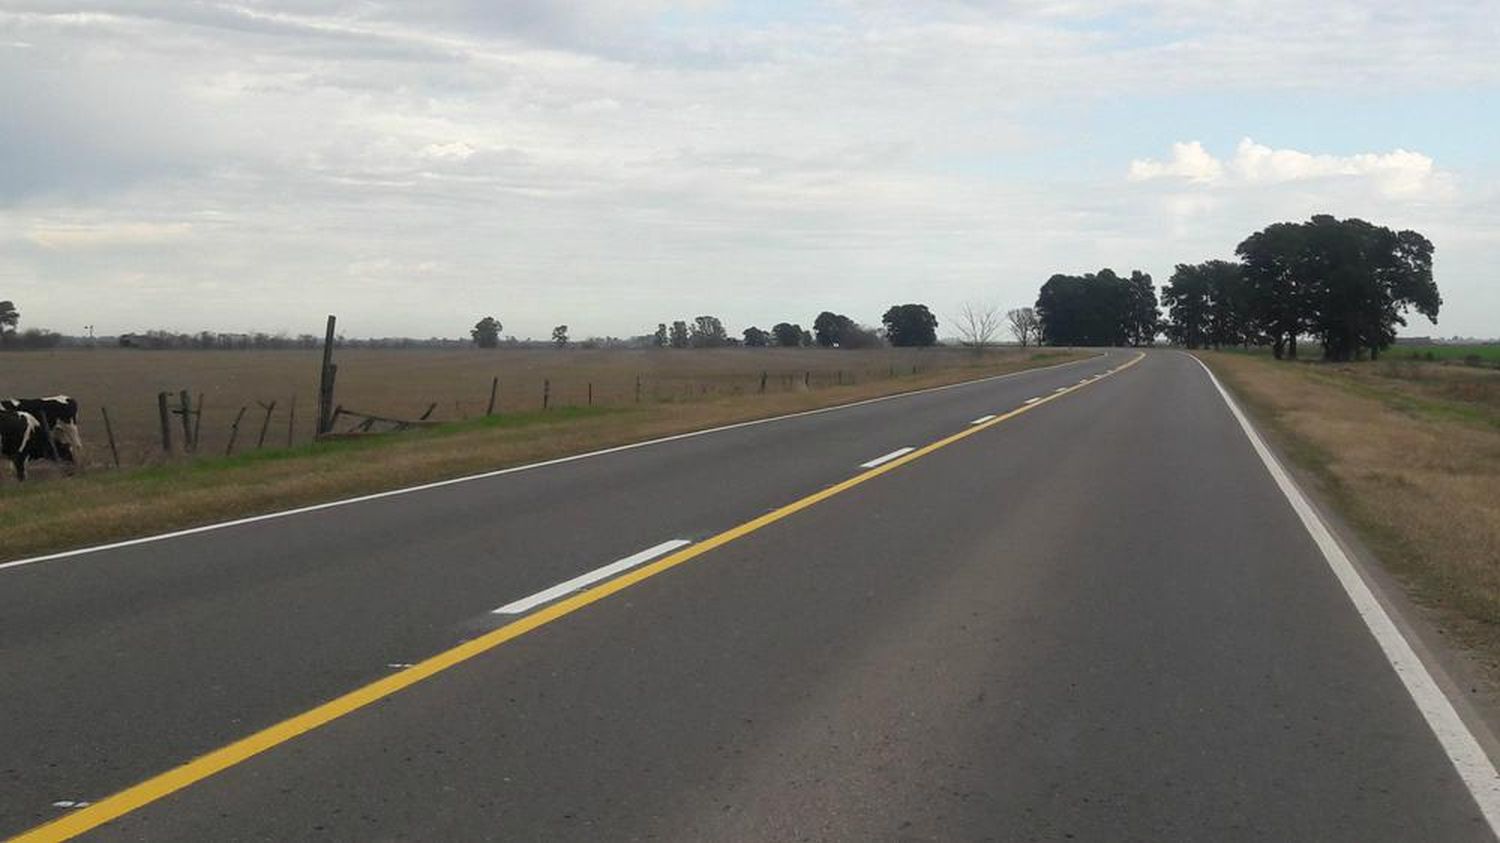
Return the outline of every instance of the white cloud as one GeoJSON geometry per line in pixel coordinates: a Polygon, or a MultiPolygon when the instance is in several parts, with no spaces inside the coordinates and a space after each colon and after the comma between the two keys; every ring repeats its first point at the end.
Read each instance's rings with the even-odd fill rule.
{"type": "Polygon", "coordinates": [[[1173,143],[1171,158],[1165,162],[1150,160],[1135,160],[1130,163],[1128,177],[1131,181],[1144,181],[1158,178],[1177,177],[1198,183],[1214,183],[1223,176],[1224,168],[1221,162],[1208,153],[1198,140],[1185,143],[1173,143]]]}
{"type": "Polygon", "coordinates": [[[52,250],[93,249],[108,247],[156,245],[178,240],[191,235],[192,226],[186,223],[103,222],[99,223],[42,223],[34,226],[26,233],[26,239],[44,248],[52,250]]]}
{"type": "MultiPolygon", "coordinates": [[[[543,336],[564,312],[578,333],[636,333],[675,313],[718,312],[733,323],[798,318],[835,306],[868,321],[919,287],[939,313],[965,297],[1025,300],[1051,271],[1188,258],[1215,243],[1224,249],[1269,214],[1402,211],[1441,196],[1454,179],[1416,151],[1334,156],[1253,145],[1218,158],[1197,142],[1176,144],[1163,160],[1132,162],[1127,185],[1118,180],[1119,146],[1146,129],[1188,138],[1204,129],[1144,120],[1121,133],[1097,109],[1132,99],[1311,91],[1372,95],[1500,86],[1500,64],[1491,60],[1495,18],[1478,4],[1283,0],[933,0],[811,0],[804,6],[704,0],[450,0],[417,5],[383,0],[259,0],[237,3],[136,0],[7,0],[0,11],[0,41],[37,45],[0,51],[0,134],[0,281],[42,321],[60,281],[100,302],[125,278],[148,277],[152,291],[215,281],[222,298],[135,295],[110,312],[123,328],[215,326],[226,311],[260,329],[331,311],[370,333],[444,334],[471,324],[481,302],[521,335],[543,336]]],[[[1470,208],[1452,236],[1487,225],[1485,209],[1470,208]]]]}
{"type": "Polygon", "coordinates": [[[1453,191],[1453,176],[1436,168],[1432,159],[1420,153],[1399,149],[1386,153],[1362,153],[1346,156],[1314,154],[1292,149],[1276,149],[1246,138],[1240,141],[1227,164],[1212,156],[1197,141],[1173,144],[1171,157],[1166,162],[1140,158],[1130,163],[1126,177],[1134,182],[1176,178],[1203,185],[1224,186],[1258,186],[1336,179],[1367,181],[1384,198],[1428,199],[1450,197],[1453,191]]]}

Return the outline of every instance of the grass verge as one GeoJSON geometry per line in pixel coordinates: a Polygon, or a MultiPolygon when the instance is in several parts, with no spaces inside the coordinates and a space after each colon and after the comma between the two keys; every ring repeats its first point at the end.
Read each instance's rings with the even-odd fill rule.
{"type": "Polygon", "coordinates": [[[98,471],[69,478],[0,486],[0,561],[171,530],[507,467],[732,423],[820,408],[1091,357],[1085,352],[1039,352],[1024,356],[1008,355],[983,368],[947,369],[922,375],[803,392],[736,396],[694,403],[633,405],[622,408],[571,407],[471,419],[404,434],[322,442],[286,449],[251,452],[231,457],[198,459],[123,471],[98,471]]]}
{"type": "Polygon", "coordinates": [[[1500,665],[1500,455],[1500,404],[1495,399],[1500,373],[1423,364],[1364,363],[1331,365],[1279,362],[1263,356],[1207,352],[1199,355],[1259,420],[1293,462],[1310,474],[1324,497],[1332,502],[1418,603],[1441,614],[1441,620],[1467,644],[1478,649],[1492,672],[1500,665]]]}

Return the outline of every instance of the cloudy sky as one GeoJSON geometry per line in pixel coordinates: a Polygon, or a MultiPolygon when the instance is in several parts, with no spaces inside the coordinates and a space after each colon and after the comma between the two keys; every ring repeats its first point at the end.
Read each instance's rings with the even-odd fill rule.
{"type": "Polygon", "coordinates": [[[1027,305],[1051,272],[1142,268],[1164,283],[1175,263],[1230,256],[1237,241],[1264,224],[1325,212],[1420,230],[1437,244],[1436,274],[1446,302],[1436,330],[1417,315],[1407,333],[1500,335],[1500,60],[1500,9],[1493,0],[1256,0],[805,0],[435,0],[283,0],[216,2],[0,0],[0,299],[15,299],[26,325],[110,333],[151,328],[316,332],[331,311],[351,335],[459,336],[484,313],[499,316],[509,334],[541,337],[566,322],[575,336],[644,334],[659,321],[717,313],[732,328],[801,320],[826,307],[872,324],[892,302],[925,301],[943,318],[965,300],[1027,305]]]}

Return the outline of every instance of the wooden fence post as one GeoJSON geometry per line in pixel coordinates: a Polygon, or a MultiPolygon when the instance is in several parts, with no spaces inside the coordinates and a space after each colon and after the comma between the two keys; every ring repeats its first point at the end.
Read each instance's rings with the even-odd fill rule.
{"type": "Polygon", "coordinates": [[[191,421],[191,401],[187,390],[180,390],[179,395],[179,411],[183,428],[184,448],[186,452],[196,452],[196,446],[192,436],[191,421]]]}
{"type": "Polygon", "coordinates": [[[109,417],[107,412],[107,408],[101,405],[101,413],[103,418],[106,434],[116,469],[120,467],[120,461],[115,439],[109,417]]]}
{"type": "Polygon", "coordinates": [[[226,457],[231,455],[236,442],[240,424],[249,407],[242,406],[235,418],[231,428],[231,432],[225,453],[226,457]]]}
{"type": "Polygon", "coordinates": [[[158,393],[158,403],[162,448],[166,454],[172,454],[172,446],[167,393],[163,391],[158,393]]]}
{"type": "Polygon", "coordinates": [[[294,443],[295,413],[296,407],[296,395],[294,394],[290,399],[288,420],[287,427],[287,447],[291,448],[294,443]]]}
{"type": "Polygon", "coordinates": [[[487,409],[486,416],[493,416],[496,403],[498,388],[498,376],[492,378],[492,382],[487,409]]]}
{"type": "Polygon", "coordinates": [[[198,396],[195,412],[195,416],[193,436],[194,450],[196,451],[200,440],[199,435],[201,431],[202,417],[202,409],[204,401],[204,394],[200,392],[198,396]]]}
{"type": "Polygon", "coordinates": [[[641,378],[638,374],[635,379],[635,403],[640,403],[641,399],[641,378]]]}
{"type": "Polygon", "coordinates": [[[336,368],[332,362],[335,335],[336,317],[330,314],[327,318],[320,374],[318,415],[316,433],[321,435],[331,430],[331,413],[333,405],[334,383],[336,368]]]}
{"type": "Polygon", "coordinates": [[[544,410],[548,409],[550,401],[550,379],[544,379],[544,384],[542,406],[544,410]]]}
{"type": "Polygon", "coordinates": [[[810,388],[810,371],[804,371],[804,388],[810,388]]]}
{"type": "Polygon", "coordinates": [[[593,395],[592,382],[589,382],[587,386],[587,406],[592,407],[593,405],[593,395]]]}
{"type": "Polygon", "coordinates": [[[263,404],[257,401],[258,404],[265,409],[265,414],[258,438],[256,448],[258,450],[262,448],[267,435],[272,414],[277,403],[274,399],[269,405],[263,404]]]}
{"type": "Polygon", "coordinates": [[[763,370],[760,380],[760,385],[759,390],[762,394],[766,392],[767,380],[767,372],[763,370]]]}

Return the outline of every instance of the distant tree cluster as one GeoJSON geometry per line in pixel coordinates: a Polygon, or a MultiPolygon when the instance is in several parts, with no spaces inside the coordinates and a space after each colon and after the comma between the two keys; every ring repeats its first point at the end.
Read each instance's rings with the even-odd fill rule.
{"type": "Polygon", "coordinates": [[[1150,274],[1134,270],[1128,278],[1122,278],[1106,267],[1098,272],[1075,276],[1055,274],[1042,286],[1035,308],[1035,316],[1039,324],[1041,340],[1051,345],[1091,346],[1146,345],[1152,343],[1158,331],[1157,297],[1150,274]]]}
{"type": "Polygon", "coordinates": [[[41,349],[57,347],[63,340],[62,335],[52,331],[36,328],[19,330],[20,312],[12,301],[0,299],[0,349],[13,350],[41,349]]]}
{"type": "Polygon", "coordinates": [[[1395,341],[1396,328],[1407,324],[1403,315],[1411,308],[1435,322],[1442,300],[1432,275],[1433,244],[1415,230],[1396,231],[1355,218],[1343,219],[1318,214],[1305,223],[1276,223],[1251,235],[1236,247],[1239,263],[1220,261],[1179,265],[1162,293],[1169,312],[1165,328],[1170,338],[1186,346],[1268,343],[1276,357],[1296,357],[1298,337],[1309,336],[1319,341],[1327,360],[1352,360],[1367,352],[1373,358],[1395,341]]]}

